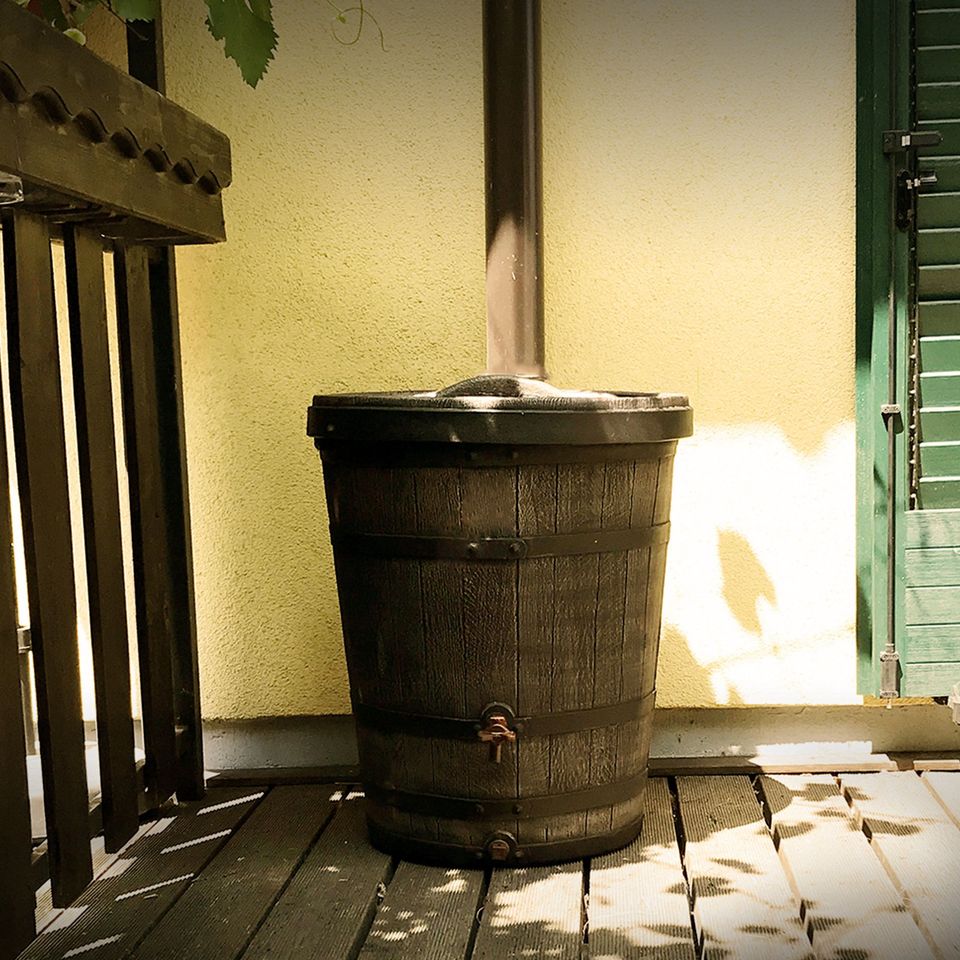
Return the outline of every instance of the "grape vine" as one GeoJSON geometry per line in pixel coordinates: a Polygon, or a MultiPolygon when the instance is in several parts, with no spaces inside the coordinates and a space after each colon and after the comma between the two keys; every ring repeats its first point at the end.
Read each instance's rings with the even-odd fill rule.
{"type": "MultiPolygon", "coordinates": [[[[278,37],[274,25],[271,0],[192,0],[206,8],[206,26],[214,39],[222,43],[225,55],[236,63],[245,82],[253,88],[262,80],[277,51],[278,37]]],[[[80,44],[85,43],[84,23],[97,8],[101,7],[134,28],[137,21],[153,21],[158,14],[159,0],[14,0],[80,44]]],[[[367,9],[363,0],[343,9],[331,0],[325,0],[333,12],[330,29],[335,41],[347,46],[355,45],[360,39],[368,20],[376,28],[381,49],[385,49],[383,32],[375,16],[367,9]],[[344,26],[352,33],[344,37],[344,26]]]]}

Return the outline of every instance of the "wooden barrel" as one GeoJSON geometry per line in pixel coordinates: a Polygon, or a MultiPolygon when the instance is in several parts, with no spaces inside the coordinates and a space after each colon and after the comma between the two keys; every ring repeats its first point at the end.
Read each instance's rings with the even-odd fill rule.
{"type": "Polygon", "coordinates": [[[611,422],[606,409],[534,405],[546,418],[500,416],[522,408],[497,402],[464,421],[443,408],[416,405],[414,394],[365,403],[315,397],[308,428],[321,450],[346,652],[370,834],[376,846],[399,856],[449,864],[558,861],[597,854],[629,843],[640,830],[650,739],[676,437],[689,434],[690,411],[684,398],[628,405],[635,423],[611,422]]]}

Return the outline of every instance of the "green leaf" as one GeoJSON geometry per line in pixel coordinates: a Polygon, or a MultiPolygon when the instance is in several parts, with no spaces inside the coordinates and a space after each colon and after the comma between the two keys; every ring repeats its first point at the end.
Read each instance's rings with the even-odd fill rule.
{"type": "Polygon", "coordinates": [[[82,46],[86,44],[86,36],[82,31],[76,28],[69,28],[64,31],[64,35],[75,41],[77,43],[82,46]]]}
{"type": "Polygon", "coordinates": [[[215,39],[224,41],[225,55],[236,62],[246,83],[254,88],[264,75],[276,48],[277,35],[274,29],[270,0],[205,0],[208,10],[207,26],[215,39]]]}
{"type": "Polygon", "coordinates": [[[150,21],[156,18],[158,10],[158,0],[110,0],[110,6],[114,13],[125,20],[130,21],[139,20],[150,21]]]}

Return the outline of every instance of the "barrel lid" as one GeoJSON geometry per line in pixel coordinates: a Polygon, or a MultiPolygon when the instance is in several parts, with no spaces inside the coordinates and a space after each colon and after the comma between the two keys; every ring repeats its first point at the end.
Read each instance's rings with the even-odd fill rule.
{"type": "Polygon", "coordinates": [[[315,396],[308,412],[307,432],[319,446],[340,442],[441,442],[519,444],[588,444],[661,442],[686,437],[692,433],[692,411],[687,397],[679,394],[563,390],[540,379],[484,374],[440,390],[323,395],[315,396]]]}

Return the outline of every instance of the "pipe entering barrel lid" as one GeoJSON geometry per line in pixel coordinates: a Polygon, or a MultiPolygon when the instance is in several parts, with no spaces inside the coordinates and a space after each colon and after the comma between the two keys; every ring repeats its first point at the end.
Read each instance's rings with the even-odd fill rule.
{"type": "Polygon", "coordinates": [[[483,0],[483,34],[486,224],[487,373],[546,378],[544,340],[541,156],[541,125],[540,0],[483,0]]]}

